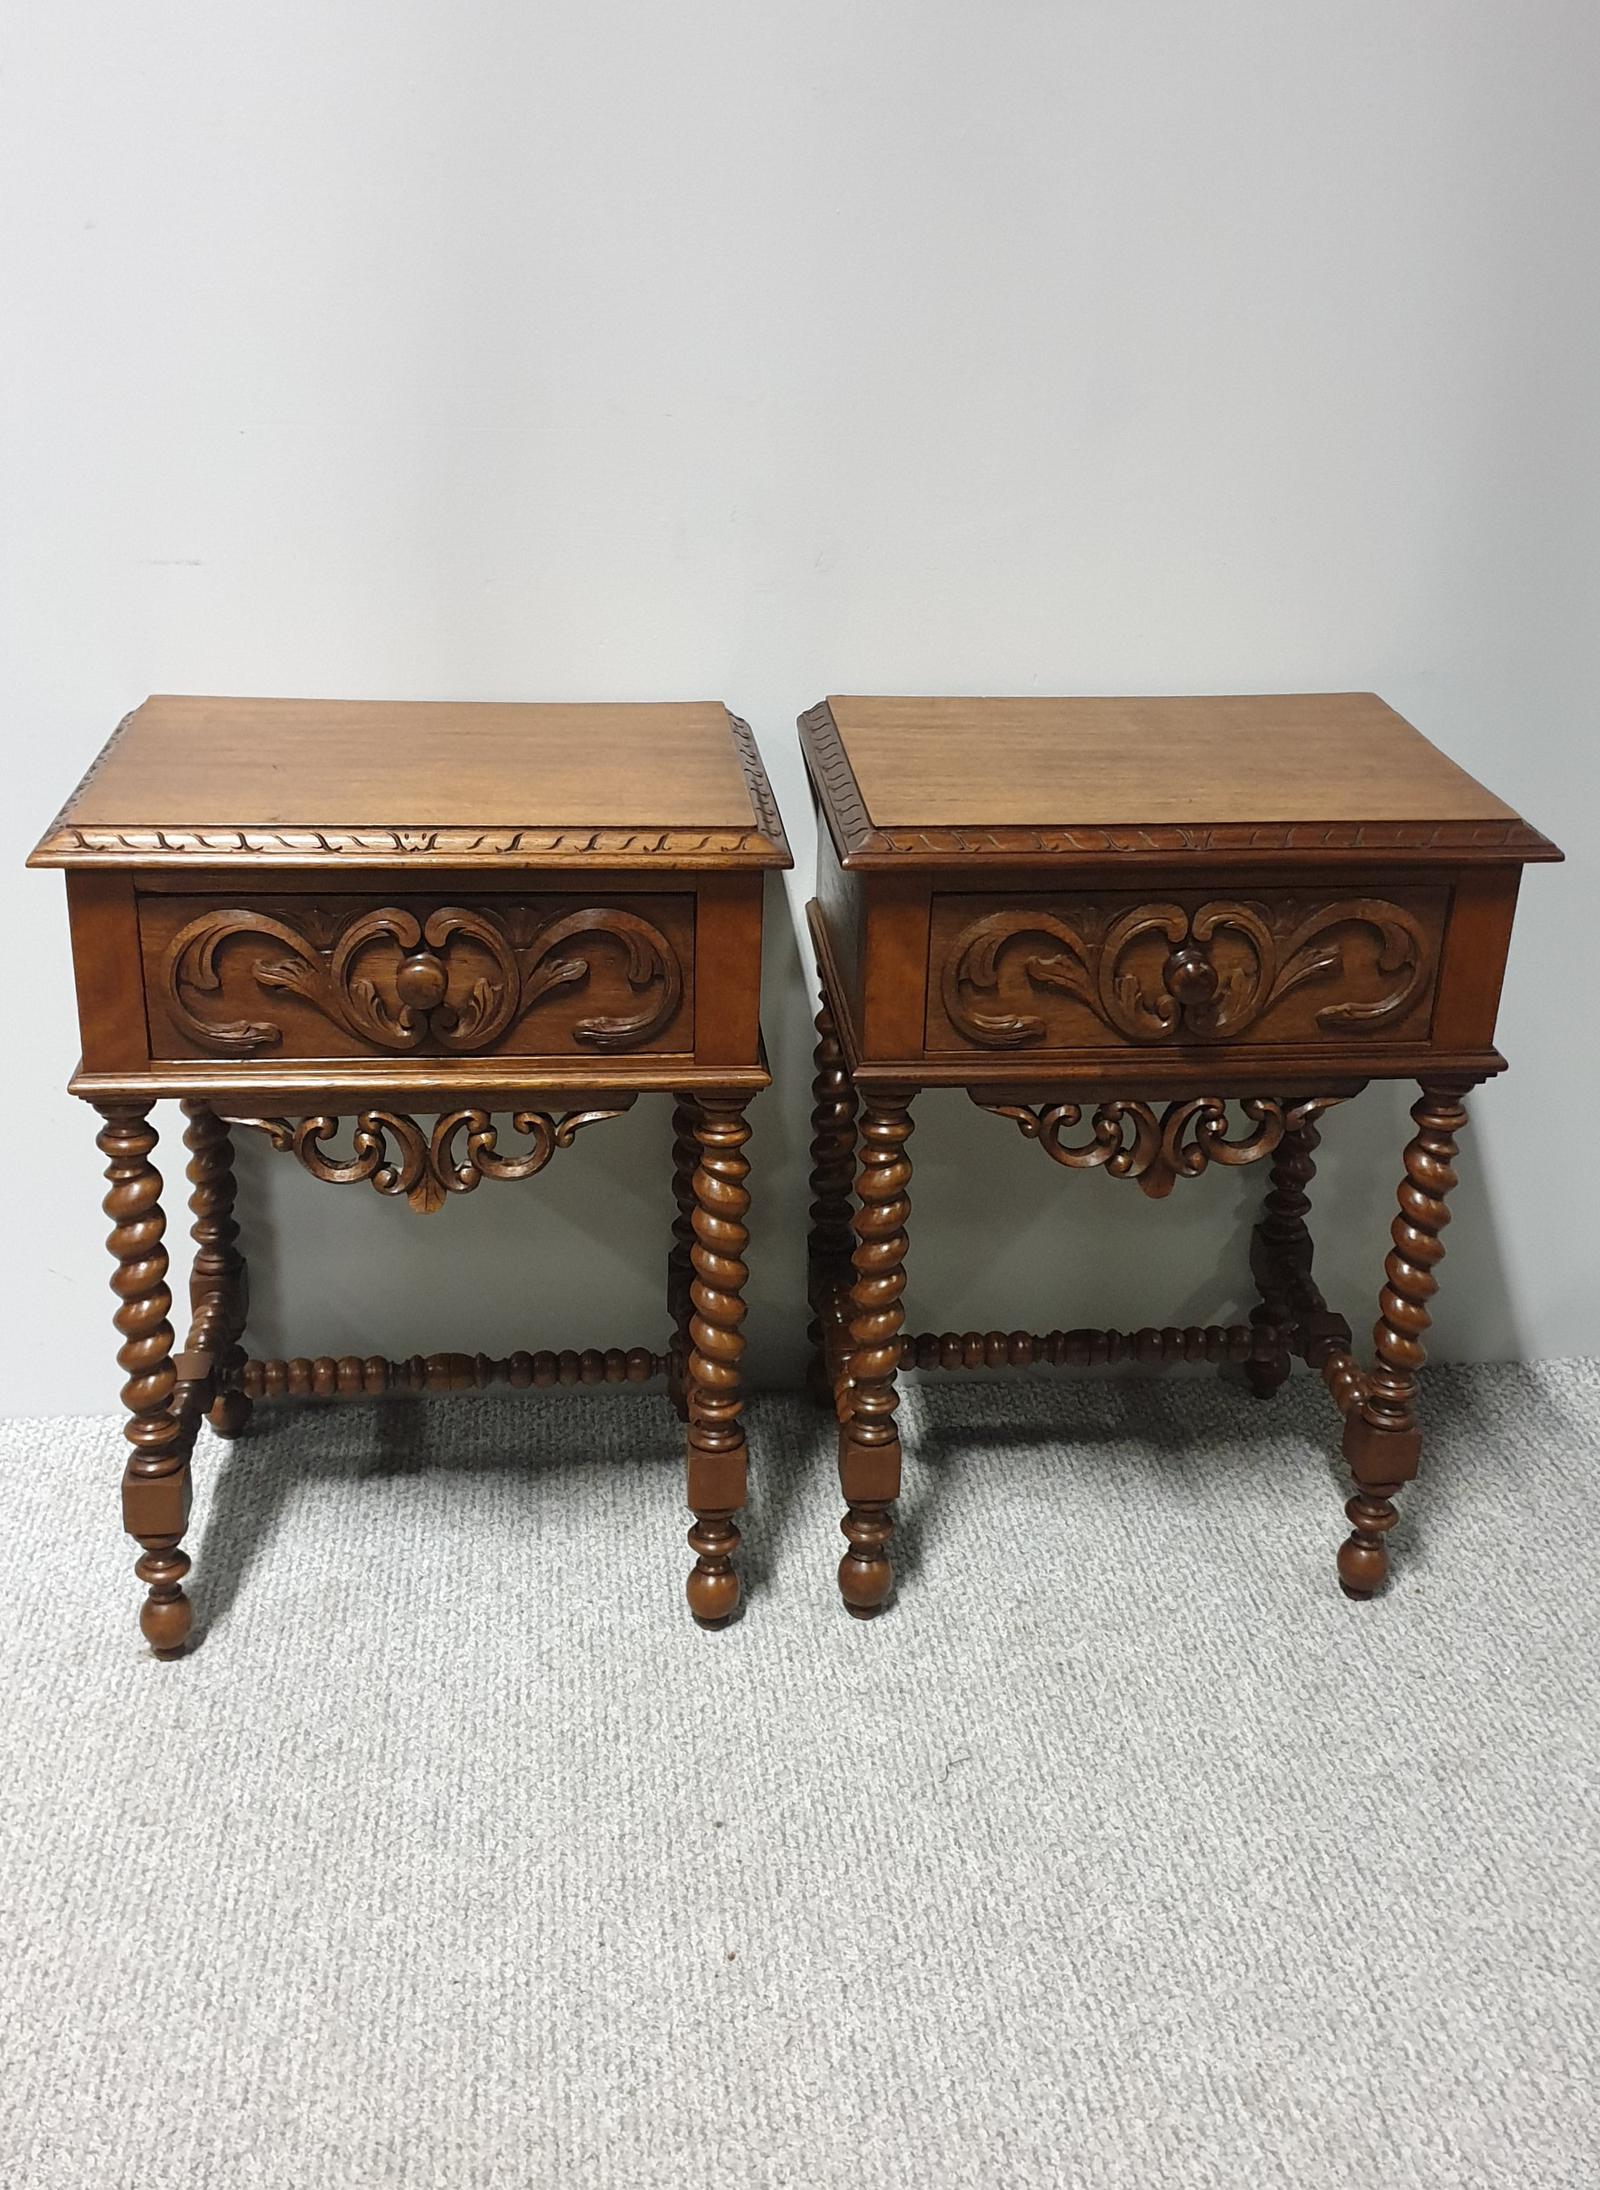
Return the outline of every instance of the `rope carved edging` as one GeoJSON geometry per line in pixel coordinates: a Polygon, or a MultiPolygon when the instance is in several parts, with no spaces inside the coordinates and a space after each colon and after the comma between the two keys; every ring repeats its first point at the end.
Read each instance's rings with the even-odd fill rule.
{"type": "Polygon", "coordinates": [[[1232,1139],[1227,1098],[1202,1095],[1168,1103],[1159,1115],[1151,1103],[1134,1098],[1102,1102],[1093,1109],[1088,1140],[1068,1144],[1061,1136],[1082,1124],[1084,1105],[1069,1101],[1041,1107],[983,1100],[974,1093],[976,1107],[1013,1120],[1026,1138],[1036,1140],[1053,1160],[1073,1169],[1105,1169],[1111,1177],[1133,1177],[1150,1198],[1165,1198],[1180,1177],[1197,1176],[1213,1162],[1236,1168],[1270,1156],[1288,1132],[1300,1130],[1346,1097],[1317,1097],[1289,1103],[1277,1098],[1246,1098],[1238,1104],[1251,1129],[1232,1139]]]}
{"type": "Polygon", "coordinates": [[[977,856],[1250,852],[1454,850],[1467,854],[1525,850],[1538,857],[1547,841],[1521,818],[1468,821],[1263,822],[1088,825],[1078,823],[945,826],[874,825],[830,708],[825,700],[799,716],[801,739],[846,852],[957,864],[977,856]]]}
{"type": "Polygon", "coordinates": [[[292,1120],[286,1117],[237,1117],[230,1122],[262,1132],[274,1148],[293,1154],[311,1175],[330,1184],[369,1182],[379,1194],[405,1197],[413,1208],[429,1214],[443,1207],[448,1195],[473,1192],[483,1179],[514,1182],[535,1175],[586,1126],[622,1115],[631,1105],[631,1098],[615,1106],[563,1113],[523,1110],[513,1113],[512,1128],[532,1144],[520,1153],[501,1153],[496,1123],[485,1109],[458,1109],[439,1115],[431,1134],[410,1114],[368,1109],[355,1116],[350,1156],[340,1157],[327,1148],[341,1124],[336,1116],[323,1114],[292,1120]]]}

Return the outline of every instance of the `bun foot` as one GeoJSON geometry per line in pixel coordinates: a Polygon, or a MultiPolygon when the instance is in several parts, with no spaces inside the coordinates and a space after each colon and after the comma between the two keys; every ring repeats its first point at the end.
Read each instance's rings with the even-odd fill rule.
{"type": "Polygon", "coordinates": [[[249,1425],[254,1403],[244,1394],[235,1390],[224,1393],[214,1404],[207,1417],[211,1430],[220,1438],[231,1441],[240,1437],[249,1425]]]}
{"type": "Polygon", "coordinates": [[[894,1573],[885,1549],[894,1529],[888,1507],[852,1505],[839,1525],[851,1544],[839,1563],[838,1584],[846,1610],[855,1618],[869,1619],[880,1613],[892,1592],[894,1573]]]}
{"type": "Polygon", "coordinates": [[[1347,1502],[1346,1513],[1354,1531],[1338,1549],[1338,1573],[1342,1589],[1351,1597],[1370,1598],[1381,1589],[1388,1577],[1389,1563],[1384,1537],[1397,1524],[1398,1512],[1391,1500],[1375,1488],[1362,1488],[1347,1502]]]}
{"type": "Polygon", "coordinates": [[[157,1657],[169,1658],[183,1655],[192,1629],[192,1604],[180,1585],[191,1564],[181,1549],[166,1551],[146,1551],[134,1568],[150,1592],[140,1609],[139,1624],[143,1636],[157,1657]]]}
{"type": "MultiPolygon", "coordinates": [[[[704,1611],[699,1608],[701,1602],[692,1589],[689,1593],[691,1614],[697,1626],[710,1632],[729,1627],[740,1605],[742,1593],[735,1582],[731,1608],[719,1611],[704,1611]]],[[[707,1593],[703,1601],[714,1604],[726,1602],[727,1592],[707,1593]]]]}
{"type": "Polygon", "coordinates": [[[740,1544],[740,1533],[730,1520],[720,1517],[698,1517],[688,1533],[688,1544],[697,1554],[697,1562],[686,1579],[686,1597],[692,1615],[701,1627],[714,1628],[726,1626],[740,1606],[742,1592],[740,1577],[732,1562],[732,1554],[740,1544]]]}
{"type": "Polygon", "coordinates": [[[1291,1373],[1291,1364],[1287,1354],[1264,1359],[1254,1357],[1244,1365],[1243,1382],[1257,1401],[1268,1401],[1287,1381],[1291,1373]]]}

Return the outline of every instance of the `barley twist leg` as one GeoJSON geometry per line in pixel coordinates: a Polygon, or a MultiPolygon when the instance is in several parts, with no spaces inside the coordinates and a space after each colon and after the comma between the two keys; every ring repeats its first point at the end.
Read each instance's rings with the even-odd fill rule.
{"type": "Polygon", "coordinates": [[[807,1372],[808,1387],[819,1406],[835,1406],[835,1361],[842,1296],[850,1283],[853,1242],[851,1198],[856,1158],[857,1100],[829,1004],[824,996],[815,1020],[817,1038],[813,1086],[810,1229],[808,1239],[808,1293],[812,1314],[808,1335],[812,1349],[807,1372]]]}
{"type": "Polygon", "coordinates": [[[878,1614],[890,1594],[894,1578],[886,1547],[893,1533],[892,1506],[900,1488],[901,1454],[896,1418],[897,1386],[911,1168],[906,1148],[911,1132],[910,1095],[873,1094],[864,1100],[850,1308],[848,1383],[839,1440],[839,1477],[847,1509],[840,1526],[849,1546],[839,1565],[839,1586],[848,1612],[863,1620],[878,1614]]]}
{"type": "Polygon", "coordinates": [[[1308,1220],[1311,1206],[1309,1188],[1316,1174],[1315,1154],[1321,1137],[1314,1121],[1286,1132],[1271,1156],[1269,1188],[1251,1242],[1250,1263],[1260,1296],[1250,1315],[1257,1330],[1269,1331],[1280,1343],[1272,1353],[1254,1354],[1243,1370],[1245,1379],[1258,1398],[1267,1398],[1288,1379],[1297,1318],[1295,1296],[1310,1273],[1313,1249],[1308,1220]]]}
{"type": "MultiPolygon", "coordinates": [[[[219,1377],[238,1376],[246,1357],[241,1341],[248,1309],[248,1274],[244,1256],[239,1252],[233,1146],[227,1126],[206,1103],[186,1100],[181,1106],[187,1119],[184,1138],[189,1157],[191,1231],[196,1249],[190,1284],[192,1321],[188,1350],[212,1352],[219,1377]]],[[[232,1384],[215,1399],[208,1416],[212,1429],[225,1438],[238,1437],[249,1422],[253,1403],[232,1384]]]]}
{"type": "Polygon", "coordinates": [[[176,1385],[161,1193],[162,1179],[149,1159],[158,1139],[144,1104],[100,1105],[104,1123],[96,1141],[106,1160],[107,1191],[103,1206],[113,1225],[107,1244],[117,1267],[111,1282],[119,1303],[113,1320],[122,1340],[117,1359],[124,1373],[125,1435],[130,1446],[122,1484],[124,1525],[143,1547],[134,1570],[149,1592],[140,1614],[141,1629],[158,1657],[179,1656],[190,1634],[193,1610],[182,1586],[191,1562],[180,1547],[190,1509],[190,1479],[186,1431],[172,1407],[176,1385]]]}
{"type": "Polygon", "coordinates": [[[1457,1090],[1424,1082],[1420,1099],[1410,1111],[1417,1131],[1407,1147],[1374,1339],[1376,1358],[1359,1407],[1347,1415],[1342,1448],[1355,1476],[1356,1490],[1345,1509],[1353,1531],[1339,1551],[1340,1584],[1351,1597],[1371,1597],[1388,1577],[1386,1538],[1398,1517],[1392,1498],[1417,1472],[1422,1437],[1416,1414],[1419,1372],[1425,1359],[1423,1336],[1430,1324],[1429,1304],[1437,1290],[1436,1268],[1445,1253],[1441,1235],[1450,1215],[1446,1198],[1457,1182],[1454,1161],[1468,1114],[1457,1090]]]}
{"type": "Polygon", "coordinates": [[[672,1118],[672,1161],[675,1214],[667,1276],[667,1304],[674,1334],[669,1344],[668,1397],[681,1420],[688,1421],[687,1366],[690,1347],[691,1287],[693,1274],[692,1255],[694,1236],[694,1177],[699,1158],[699,1145],[695,1135],[696,1106],[693,1097],[680,1096],[675,1103],[672,1118]]]}
{"type": "Polygon", "coordinates": [[[742,1098],[710,1096],[699,1100],[693,1128],[699,1159],[693,1175],[693,1243],[688,1365],[688,1501],[695,1518],[687,1539],[697,1558],[687,1580],[688,1603],[695,1618],[705,1626],[724,1625],[738,1608],[742,1586],[732,1560],[741,1538],[733,1517],[745,1503],[747,1470],[739,1362],[744,1348],[746,1262],[749,1164],[742,1151],[750,1135],[742,1098]]]}

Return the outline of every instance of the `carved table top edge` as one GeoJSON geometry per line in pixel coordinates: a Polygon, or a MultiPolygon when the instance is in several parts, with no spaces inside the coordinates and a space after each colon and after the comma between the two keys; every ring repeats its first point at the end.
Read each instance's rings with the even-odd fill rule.
{"type": "Polygon", "coordinates": [[[727,710],[731,732],[756,819],[775,856],[760,863],[782,868],[792,868],[794,863],[781,815],[749,722],[727,710]]]}
{"type": "Polygon", "coordinates": [[[1066,874],[1085,863],[1113,861],[1117,869],[1212,867],[1221,856],[1237,866],[1280,865],[1290,853],[1297,868],[1379,860],[1412,866],[1518,865],[1562,861],[1565,855],[1554,842],[1520,816],[1483,820],[1259,821],[1076,823],[1064,820],[1025,825],[875,825],[826,700],[798,716],[799,742],[816,799],[842,867],[849,871],[943,872],[1003,861],[1020,869],[1066,874]]]}
{"type": "Polygon", "coordinates": [[[197,862],[255,872],[265,863],[288,868],[417,868],[427,872],[449,860],[464,867],[591,866],[602,860],[622,870],[792,868],[794,859],[751,725],[716,701],[727,727],[755,826],[746,828],[722,818],[712,824],[599,823],[591,819],[427,823],[249,822],[207,824],[82,820],[75,811],[143,710],[132,709],[102,746],[25,863],[33,868],[191,866],[197,862]]]}
{"type": "Polygon", "coordinates": [[[580,827],[554,828],[485,823],[482,827],[418,829],[387,828],[145,829],[56,828],[47,833],[25,862],[29,868],[187,870],[200,863],[220,871],[257,873],[265,868],[323,873],[403,872],[429,876],[443,865],[529,877],[543,871],[592,870],[597,862],[624,873],[718,872],[734,868],[784,870],[794,866],[786,838],[760,830],[656,830],[580,827]]]}

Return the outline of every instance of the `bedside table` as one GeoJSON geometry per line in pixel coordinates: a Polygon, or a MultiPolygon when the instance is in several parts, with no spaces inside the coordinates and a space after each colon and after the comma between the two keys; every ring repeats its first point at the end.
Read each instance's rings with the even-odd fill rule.
{"type": "Polygon", "coordinates": [[[123,1489],[124,1524],[141,1545],[142,1631],[159,1656],[181,1652],[192,1623],[184,1588],[191,1449],[202,1414],[226,1437],[240,1433],[258,1399],[665,1378],[687,1428],[691,1611],[708,1626],[732,1616],[741,1590],[732,1561],[747,1470],[740,1401],[749,1097],[768,1084],[758,1022],[763,872],[791,862],[751,732],[719,705],[460,705],[158,697],[126,718],[29,861],[65,869],[84,1055],[70,1087],[101,1113],[129,1445],[123,1489]],[[673,1331],[664,1348],[255,1361],[243,1349],[248,1287],[236,1220],[230,1126],[255,1130],[322,1181],[371,1188],[431,1213],[486,1182],[520,1182],[649,1091],[674,1094],[675,1223],[666,1286],[673,1331]],[[189,1343],[175,1353],[152,1105],[164,1097],[183,1104],[195,1246],[189,1343]]]}
{"type": "Polygon", "coordinates": [[[900,1486],[896,1370],[1188,1359],[1237,1363],[1261,1396],[1277,1388],[1298,1356],[1320,1373],[1344,1419],[1343,1450],[1355,1478],[1338,1575],[1350,1596],[1369,1597],[1385,1579],[1396,1492],[1418,1469],[1417,1387],[1468,1089],[1505,1068],[1492,1039],[1522,865],[1561,857],[1558,849],[1370,693],[1188,699],[831,698],[800,719],[820,823],[817,897],[809,912],[820,972],[810,1275],[815,1387],[838,1410],[846,1550],[839,1579],[848,1610],[869,1618],[890,1594],[891,1506],[900,1486]],[[1268,1163],[1271,1181],[1251,1249],[1258,1304],[1240,1327],[903,1334],[913,1092],[955,1087],[1069,1169],[1102,1171],[1159,1198],[1212,1164],[1268,1163]],[[1419,1081],[1369,1368],[1356,1362],[1349,1327],[1317,1289],[1307,1217],[1320,1117],[1376,1078],[1419,1081]]]}

